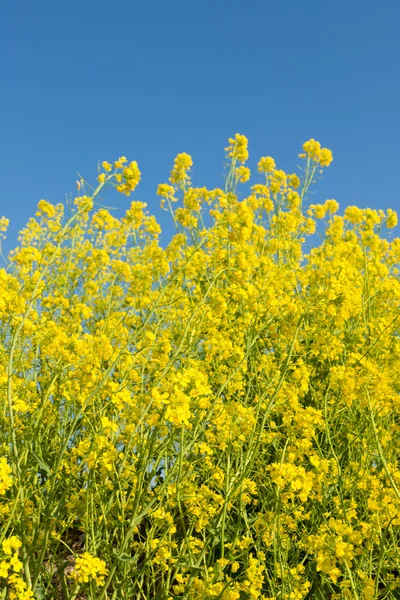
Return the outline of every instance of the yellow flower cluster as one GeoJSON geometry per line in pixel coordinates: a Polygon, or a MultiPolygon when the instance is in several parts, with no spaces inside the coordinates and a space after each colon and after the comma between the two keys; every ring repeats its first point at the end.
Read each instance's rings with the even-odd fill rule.
{"type": "Polygon", "coordinates": [[[248,149],[248,142],[247,138],[243,135],[237,133],[234,138],[229,138],[229,146],[225,149],[227,153],[228,157],[231,157],[233,161],[238,161],[242,163],[246,162],[249,156],[248,149]]]}
{"type": "Polygon", "coordinates": [[[9,586],[10,592],[9,596],[11,600],[29,600],[34,598],[33,592],[29,585],[25,582],[21,576],[21,572],[23,568],[23,563],[19,560],[18,551],[22,545],[21,541],[16,536],[12,536],[2,541],[2,550],[5,556],[5,561],[4,559],[0,561],[0,578],[6,579],[9,586]]]}
{"type": "MultiPolygon", "coordinates": [[[[303,148],[305,155],[315,162],[324,167],[328,167],[333,160],[332,153],[329,149],[325,148],[321,148],[321,144],[317,141],[312,138],[303,144],[303,148]]],[[[302,153],[299,157],[303,157],[302,153]]]]}
{"type": "MultiPolygon", "coordinates": [[[[103,161],[101,165],[104,170],[97,178],[101,188],[106,182],[115,182],[115,186],[118,191],[128,196],[135,190],[141,179],[141,174],[136,161],[133,161],[126,166],[127,159],[124,155],[112,164],[107,161],[103,161]],[[110,173],[114,167],[114,173],[110,173]]],[[[78,190],[82,186],[79,181],[78,190]]]]}
{"type": "MultiPolygon", "coordinates": [[[[117,173],[115,177],[118,184],[116,187],[117,191],[121,192],[128,196],[134,191],[138,184],[140,180],[141,175],[136,161],[132,161],[127,167],[122,168],[122,172],[123,173],[117,173]]],[[[121,168],[119,165],[122,161],[120,158],[116,168],[121,168]]]]}
{"type": "Polygon", "coordinates": [[[4,495],[7,490],[12,486],[11,468],[8,463],[6,458],[2,457],[0,459],[0,495],[4,495]]]}
{"type": "Polygon", "coordinates": [[[250,178],[250,169],[241,165],[240,167],[236,168],[235,173],[237,181],[241,183],[246,183],[250,178]]]}
{"type": "Polygon", "coordinates": [[[258,165],[258,171],[262,173],[266,173],[271,172],[276,168],[276,164],[273,158],[271,157],[263,157],[259,160],[258,165]]]}
{"type": "Polygon", "coordinates": [[[100,587],[104,585],[104,579],[108,572],[104,561],[97,557],[93,557],[89,552],[85,552],[76,558],[75,568],[73,573],[75,580],[79,583],[86,583],[93,581],[100,587]]]}
{"type": "Polygon", "coordinates": [[[340,206],[333,198],[309,204],[309,190],[318,173],[332,161],[332,153],[313,139],[305,143],[300,173],[284,172],[269,155],[261,158],[255,174],[246,167],[248,141],[240,133],[229,140],[227,178],[223,188],[192,187],[189,175],[193,160],[185,153],[177,155],[169,182],[158,185],[157,194],[176,228],[168,242],[160,243],[161,228],[143,201],[133,201],[121,217],[96,203],[107,185],[129,195],[140,180],[138,165],[123,156],[113,163],[103,162],[95,191],[81,179],[78,194],[65,217],[63,205],[41,200],[34,218],[29,220],[0,275],[0,418],[1,440],[0,477],[0,594],[19,600],[45,596],[105,600],[112,597],[199,600],[353,599],[396,598],[399,594],[398,549],[400,545],[399,386],[396,375],[399,370],[400,239],[390,230],[397,225],[397,212],[340,206]]]}
{"type": "Polygon", "coordinates": [[[188,172],[192,166],[193,162],[191,156],[186,153],[182,153],[177,155],[174,162],[174,166],[171,172],[170,177],[170,182],[173,184],[184,185],[190,183],[190,178],[188,172]]]}

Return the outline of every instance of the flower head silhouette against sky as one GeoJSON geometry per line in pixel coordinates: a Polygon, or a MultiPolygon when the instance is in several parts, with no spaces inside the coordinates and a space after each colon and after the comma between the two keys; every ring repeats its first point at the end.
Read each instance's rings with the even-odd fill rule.
{"type": "MultiPolygon", "coordinates": [[[[335,159],[326,178],[319,182],[311,202],[322,202],[327,198],[336,198],[343,209],[348,205],[377,208],[399,208],[397,188],[400,82],[397,72],[400,55],[397,26],[400,15],[400,6],[395,0],[346,2],[339,0],[335,3],[253,0],[247,3],[222,0],[218,2],[130,2],[122,0],[116,6],[102,0],[33,3],[23,0],[17,3],[3,3],[0,11],[2,55],[9,58],[3,63],[0,102],[2,188],[0,214],[11,219],[5,250],[15,246],[18,230],[23,227],[41,198],[54,202],[64,201],[67,194],[75,195],[78,173],[93,182],[98,174],[93,167],[107,157],[126,155],[137,161],[143,176],[134,198],[148,203],[166,229],[165,216],[158,211],[157,182],[166,180],[176,154],[186,152],[193,156],[192,182],[206,182],[210,186],[221,186],[225,172],[222,148],[227,138],[238,132],[249,137],[250,167],[254,169],[260,157],[273,153],[279,169],[293,165],[293,148],[300,149],[304,139],[315,138],[332,150],[335,159]]],[[[114,205],[125,211],[130,200],[118,197],[114,205]]]]}

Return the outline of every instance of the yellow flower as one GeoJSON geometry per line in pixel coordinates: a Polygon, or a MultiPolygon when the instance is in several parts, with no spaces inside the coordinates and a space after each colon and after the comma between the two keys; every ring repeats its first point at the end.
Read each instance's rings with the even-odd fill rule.
{"type": "MultiPolygon", "coordinates": [[[[313,139],[311,139],[303,144],[303,149],[306,155],[308,155],[310,159],[317,163],[321,166],[329,166],[333,159],[331,150],[326,148],[322,148],[319,142],[313,139]]],[[[298,155],[301,157],[303,155],[298,155]]]]}
{"type": "Polygon", "coordinates": [[[0,562],[0,577],[2,578],[6,578],[8,575],[8,571],[10,567],[10,564],[3,560],[3,561],[0,562]]]}
{"type": "Polygon", "coordinates": [[[326,200],[325,205],[327,211],[333,214],[334,213],[339,209],[339,205],[337,201],[332,199],[328,200],[326,200]]]}
{"type": "Polygon", "coordinates": [[[398,223],[398,218],[397,213],[393,210],[388,208],[387,213],[386,226],[389,228],[394,228],[398,223]]]}
{"type": "Polygon", "coordinates": [[[183,185],[185,184],[189,184],[190,180],[188,173],[193,164],[191,156],[186,153],[182,153],[177,155],[174,162],[174,166],[171,172],[169,181],[174,184],[179,184],[183,185]]]}
{"type": "Polygon", "coordinates": [[[117,169],[122,169],[124,164],[127,162],[127,158],[124,156],[123,156],[118,159],[118,160],[114,162],[114,167],[117,169]]]}
{"type": "Polygon", "coordinates": [[[90,581],[94,581],[99,586],[104,585],[104,579],[108,572],[104,561],[96,557],[94,557],[88,552],[84,552],[83,554],[77,557],[73,575],[77,583],[87,583],[90,581]]]}
{"type": "Polygon", "coordinates": [[[328,571],[328,575],[330,576],[332,582],[335,584],[337,583],[338,579],[341,575],[341,571],[336,566],[328,571]]]}
{"type": "Polygon", "coordinates": [[[348,206],[345,210],[344,214],[344,218],[347,220],[351,223],[355,224],[359,224],[362,222],[363,216],[363,211],[357,207],[355,206],[348,206]]]}
{"type": "Polygon", "coordinates": [[[276,164],[273,158],[271,157],[261,157],[258,163],[258,171],[264,173],[271,172],[276,168],[276,164]]]}
{"type": "Polygon", "coordinates": [[[10,559],[10,565],[12,568],[14,572],[20,572],[23,566],[21,561],[19,560],[18,555],[19,554],[15,553],[14,554],[10,559]]]}
{"type": "Polygon", "coordinates": [[[112,165],[106,161],[103,161],[101,164],[105,171],[110,172],[112,169],[112,165]]]}
{"type": "Polygon", "coordinates": [[[235,171],[236,178],[239,182],[243,183],[247,182],[250,178],[250,169],[244,166],[239,166],[235,171]]]}
{"type": "Polygon", "coordinates": [[[2,235],[7,231],[9,224],[9,219],[5,218],[6,217],[1,217],[0,220],[0,238],[5,236],[2,235]]]}
{"type": "Polygon", "coordinates": [[[322,148],[320,154],[319,162],[321,166],[324,166],[328,167],[332,161],[333,160],[332,151],[326,148],[322,148]]]}
{"type": "Polygon", "coordinates": [[[166,184],[159,184],[157,190],[157,195],[167,198],[173,199],[175,192],[175,190],[173,186],[166,184]]]}
{"type": "Polygon", "coordinates": [[[40,216],[44,215],[50,218],[55,216],[57,211],[56,210],[55,206],[45,200],[40,200],[38,204],[38,211],[35,215],[40,216]]]}
{"type": "Polygon", "coordinates": [[[303,144],[303,149],[306,154],[312,159],[317,162],[319,162],[321,153],[321,144],[312,138],[303,144]]]}
{"type": "Polygon", "coordinates": [[[83,212],[90,211],[93,207],[93,199],[85,195],[80,197],[75,198],[74,203],[76,206],[77,204],[78,209],[83,212]]]}
{"type": "Polygon", "coordinates": [[[12,485],[11,468],[8,464],[6,458],[2,457],[0,459],[0,495],[3,495],[12,485]]]}
{"type": "Polygon", "coordinates": [[[227,153],[228,157],[243,163],[247,161],[249,155],[248,150],[248,142],[247,138],[243,135],[237,133],[234,138],[229,138],[229,146],[225,149],[227,153]]]}
{"type": "Polygon", "coordinates": [[[289,182],[291,186],[295,189],[297,189],[300,185],[300,178],[296,175],[298,174],[292,174],[289,179],[289,182]]]}
{"type": "MultiPolygon", "coordinates": [[[[116,176],[116,181],[123,182],[116,186],[117,191],[123,193],[128,196],[134,191],[140,181],[141,177],[141,173],[139,169],[136,161],[132,161],[128,167],[123,168],[123,172],[116,176]]],[[[122,162],[126,162],[127,158],[123,157],[124,161],[120,158],[118,162],[121,164],[121,168],[123,167],[122,162]]]]}
{"type": "Polygon", "coordinates": [[[34,597],[33,592],[27,585],[20,576],[16,574],[13,574],[8,577],[8,583],[13,587],[13,591],[10,594],[10,600],[30,600],[34,597]]]}
{"type": "Polygon", "coordinates": [[[7,539],[2,542],[2,547],[4,554],[9,555],[11,555],[13,549],[18,550],[22,545],[21,541],[15,536],[11,536],[11,537],[7,539]]]}

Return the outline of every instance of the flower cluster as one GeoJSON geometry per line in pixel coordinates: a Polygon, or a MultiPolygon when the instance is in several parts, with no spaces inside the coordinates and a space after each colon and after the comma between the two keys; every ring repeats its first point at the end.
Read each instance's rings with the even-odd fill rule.
{"type": "Polygon", "coordinates": [[[6,457],[0,457],[0,495],[4,495],[7,490],[12,486],[11,468],[8,463],[6,457]]]}
{"type": "Polygon", "coordinates": [[[284,172],[270,155],[262,157],[254,174],[247,167],[248,141],[237,133],[227,148],[228,175],[223,189],[191,186],[192,158],[183,152],[176,157],[169,182],[158,185],[157,194],[176,228],[165,244],[160,243],[161,227],[142,201],[132,201],[121,218],[96,202],[107,186],[129,195],[141,179],[138,165],[125,157],[102,163],[95,190],[80,178],[77,197],[67,208],[42,200],[24,229],[5,269],[0,269],[0,394],[2,400],[0,478],[0,595],[18,600],[46,597],[72,599],[143,598],[244,600],[394,598],[399,596],[400,498],[399,448],[400,370],[399,308],[400,239],[395,237],[397,212],[348,206],[343,212],[334,198],[310,201],[309,188],[333,155],[313,139],[305,143],[299,172],[284,172]]]}
{"type": "Polygon", "coordinates": [[[135,190],[141,179],[141,174],[136,161],[132,161],[126,166],[127,161],[126,157],[122,156],[116,161],[115,161],[113,166],[107,161],[103,161],[101,165],[104,170],[97,178],[101,186],[108,182],[115,182],[117,191],[128,196],[135,190]],[[111,172],[114,165],[114,171],[112,174],[111,172]]]}
{"type": "Polygon", "coordinates": [[[191,156],[186,153],[182,153],[177,155],[174,162],[174,166],[171,172],[170,177],[170,183],[175,184],[182,185],[190,183],[190,178],[188,172],[193,164],[191,156]]]}
{"type": "Polygon", "coordinates": [[[303,148],[305,155],[300,153],[299,157],[307,156],[313,161],[324,167],[328,167],[333,160],[332,153],[329,149],[325,148],[321,148],[321,144],[317,141],[312,138],[303,144],[303,148]]]}
{"type": "Polygon", "coordinates": [[[229,146],[225,149],[227,153],[228,157],[232,158],[233,161],[238,161],[242,163],[246,162],[249,156],[248,149],[248,141],[245,136],[240,134],[236,134],[234,138],[229,138],[229,146]]]}
{"type": "Polygon", "coordinates": [[[29,585],[25,582],[21,575],[23,565],[19,558],[18,551],[22,545],[21,541],[14,535],[2,541],[2,551],[6,558],[0,561],[0,577],[6,580],[10,589],[10,594],[9,596],[11,600],[29,600],[34,597],[33,592],[29,585]]]}
{"type": "Polygon", "coordinates": [[[93,581],[99,586],[103,586],[105,577],[108,573],[105,562],[97,557],[93,557],[89,552],[84,552],[83,554],[77,557],[75,567],[73,574],[75,579],[79,583],[86,583],[93,581]]]}

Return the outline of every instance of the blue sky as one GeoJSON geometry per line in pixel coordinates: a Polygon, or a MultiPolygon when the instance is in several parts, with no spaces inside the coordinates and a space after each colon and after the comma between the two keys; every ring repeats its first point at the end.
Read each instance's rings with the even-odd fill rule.
{"type": "MultiPolygon", "coordinates": [[[[0,214],[12,220],[5,250],[15,246],[17,233],[34,213],[37,202],[43,198],[55,203],[76,192],[77,171],[90,181],[96,178],[98,161],[116,159],[121,154],[138,161],[143,179],[133,198],[146,202],[159,218],[156,184],[167,181],[175,154],[187,151],[194,159],[193,179],[194,185],[222,186],[224,148],[228,137],[238,132],[249,137],[250,167],[255,167],[260,155],[273,155],[279,167],[293,172],[302,143],[312,137],[333,150],[335,160],[317,187],[312,202],[335,198],[344,207],[351,204],[376,208],[400,208],[398,187],[400,124],[400,45],[398,33],[400,6],[398,0],[369,1],[262,0],[142,1],[70,0],[66,2],[19,0],[0,3],[0,42],[2,57],[0,107],[0,161],[1,177],[0,214]]],[[[120,206],[119,215],[131,202],[122,195],[110,203],[120,206]]]]}

